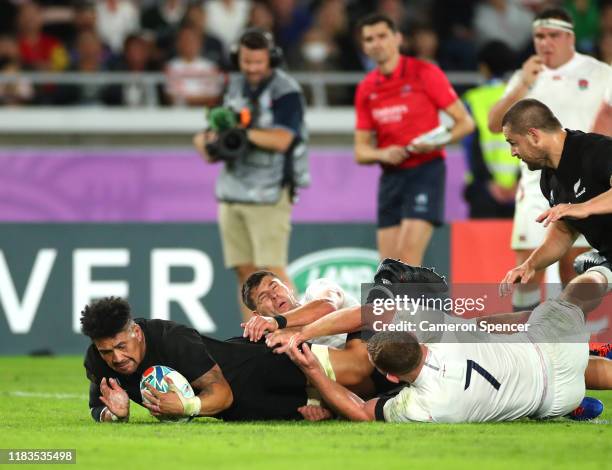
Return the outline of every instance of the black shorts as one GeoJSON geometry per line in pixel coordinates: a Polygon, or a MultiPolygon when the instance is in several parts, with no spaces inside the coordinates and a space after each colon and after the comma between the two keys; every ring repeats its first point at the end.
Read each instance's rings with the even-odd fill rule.
{"type": "Polygon", "coordinates": [[[383,172],[380,179],[378,193],[378,208],[377,221],[379,229],[399,225],[403,219],[418,219],[427,221],[436,226],[441,225],[444,220],[444,207],[446,166],[443,159],[439,158],[414,168],[403,169],[383,172]]]}

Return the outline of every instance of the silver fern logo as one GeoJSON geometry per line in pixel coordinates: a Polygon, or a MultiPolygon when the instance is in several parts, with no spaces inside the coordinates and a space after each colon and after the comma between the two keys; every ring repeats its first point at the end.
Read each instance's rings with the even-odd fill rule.
{"type": "Polygon", "coordinates": [[[581,181],[580,177],[577,182],[576,182],[574,186],[574,190],[576,198],[580,197],[582,195],[586,192],[586,188],[584,187],[581,189],[580,187],[581,181]]]}

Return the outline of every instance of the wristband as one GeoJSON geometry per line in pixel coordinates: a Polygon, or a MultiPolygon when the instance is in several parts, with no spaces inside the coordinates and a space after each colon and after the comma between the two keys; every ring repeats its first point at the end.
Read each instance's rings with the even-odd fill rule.
{"type": "Polygon", "coordinates": [[[181,402],[183,406],[183,414],[186,416],[199,416],[201,409],[201,402],[200,397],[196,396],[189,398],[184,397],[182,393],[175,384],[169,384],[169,391],[175,392],[181,402]]]}
{"type": "Polygon", "coordinates": [[[129,416],[123,417],[119,417],[113,413],[112,412],[108,407],[105,407],[102,412],[101,414],[101,418],[105,411],[109,413],[112,422],[118,422],[127,421],[127,420],[129,416]]]}
{"type": "MultiPolygon", "coordinates": [[[[201,399],[197,396],[190,398],[185,398],[182,400],[184,409],[184,414],[190,416],[199,416],[201,409],[201,399]]],[[[181,395],[178,396],[181,397],[181,395]]]]}
{"type": "Polygon", "coordinates": [[[276,322],[277,322],[278,326],[279,329],[283,329],[286,328],[287,324],[287,320],[285,316],[281,315],[277,315],[273,317],[276,322]]]}

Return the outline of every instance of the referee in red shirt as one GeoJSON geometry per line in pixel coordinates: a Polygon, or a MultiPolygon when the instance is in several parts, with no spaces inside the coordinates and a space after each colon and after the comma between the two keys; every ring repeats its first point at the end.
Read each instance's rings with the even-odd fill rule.
{"type": "Polygon", "coordinates": [[[435,64],[400,55],[401,35],[391,19],[381,14],[372,14],[362,19],[359,24],[364,53],[377,64],[376,69],[367,74],[358,87],[355,98],[356,115],[355,150],[356,161],[361,164],[380,163],[383,169],[378,190],[377,240],[380,258],[400,258],[408,264],[420,265],[435,226],[442,224],[444,216],[445,168],[443,145],[459,140],[474,131],[474,123],[443,72],[435,64]],[[440,128],[439,111],[444,111],[455,121],[451,130],[440,128]],[[430,132],[436,128],[435,136],[430,132]]]}

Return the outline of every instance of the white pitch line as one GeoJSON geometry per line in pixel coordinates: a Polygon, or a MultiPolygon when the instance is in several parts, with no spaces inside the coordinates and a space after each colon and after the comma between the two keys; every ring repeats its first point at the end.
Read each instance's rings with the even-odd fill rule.
{"type": "Polygon", "coordinates": [[[17,391],[11,391],[7,392],[4,392],[11,396],[27,398],[43,398],[66,399],[86,399],[89,397],[84,394],[56,393],[41,393],[37,392],[17,391]]]}

